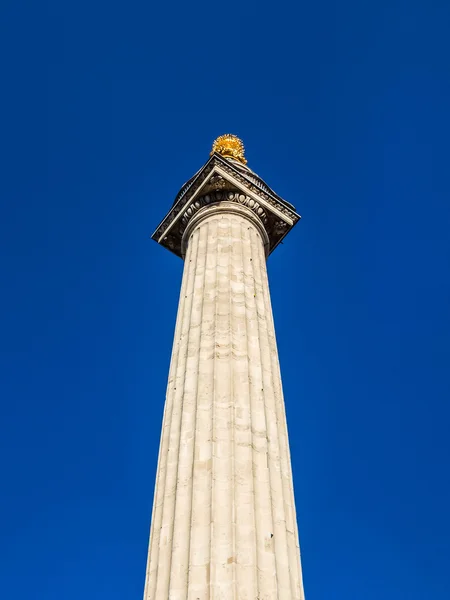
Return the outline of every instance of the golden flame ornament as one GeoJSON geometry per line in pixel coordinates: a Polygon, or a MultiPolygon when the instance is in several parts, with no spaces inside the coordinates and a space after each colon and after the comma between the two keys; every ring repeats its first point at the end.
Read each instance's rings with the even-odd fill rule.
{"type": "Polygon", "coordinates": [[[220,136],[214,141],[210,155],[216,152],[224,156],[233,158],[245,164],[247,163],[244,154],[245,151],[243,141],[233,134],[225,134],[220,136]]]}

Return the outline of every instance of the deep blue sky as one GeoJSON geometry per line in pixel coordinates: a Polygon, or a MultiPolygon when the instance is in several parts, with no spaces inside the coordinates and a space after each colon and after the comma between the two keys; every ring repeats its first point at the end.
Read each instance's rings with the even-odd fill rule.
{"type": "Polygon", "coordinates": [[[409,0],[285,2],[122,2],[107,1],[9,2],[3,5],[0,43],[2,55],[1,259],[0,598],[7,600],[100,600],[141,600],[160,426],[183,262],[148,239],[183,183],[206,161],[214,137],[229,131],[243,137],[250,166],[301,212],[303,219],[268,261],[289,425],[307,600],[447,600],[450,596],[450,397],[449,166],[450,152],[449,3],[443,0],[409,0]]]}

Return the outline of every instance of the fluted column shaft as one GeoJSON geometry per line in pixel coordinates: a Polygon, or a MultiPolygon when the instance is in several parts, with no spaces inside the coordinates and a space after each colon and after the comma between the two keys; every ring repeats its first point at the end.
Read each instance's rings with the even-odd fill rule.
{"type": "Polygon", "coordinates": [[[158,465],[144,600],[302,600],[303,591],[287,430],[261,227],[239,207],[216,211],[211,206],[189,231],[184,270],[167,393],[158,465]]]}

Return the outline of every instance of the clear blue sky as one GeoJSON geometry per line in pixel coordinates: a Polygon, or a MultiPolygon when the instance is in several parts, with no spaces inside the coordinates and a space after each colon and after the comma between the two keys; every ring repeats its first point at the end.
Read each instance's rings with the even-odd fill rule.
{"type": "Polygon", "coordinates": [[[303,219],[268,261],[289,424],[307,600],[448,600],[450,596],[450,394],[449,169],[450,119],[449,37],[450,5],[443,0],[408,0],[289,2],[125,2],[103,1],[25,2],[8,0],[2,10],[0,45],[2,51],[1,268],[0,597],[6,600],[101,600],[141,600],[160,427],[183,262],[148,239],[182,185],[206,161],[214,137],[229,131],[243,137],[250,166],[301,212],[303,219]]]}

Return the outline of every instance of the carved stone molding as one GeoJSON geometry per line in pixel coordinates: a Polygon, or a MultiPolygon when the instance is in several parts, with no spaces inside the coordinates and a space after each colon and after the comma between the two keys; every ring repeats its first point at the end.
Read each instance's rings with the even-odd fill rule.
{"type": "Polygon", "coordinates": [[[203,207],[208,205],[225,201],[237,203],[247,207],[255,213],[259,217],[263,224],[267,224],[268,220],[267,215],[261,205],[250,197],[241,193],[237,190],[232,190],[226,191],[216,190],[216,191],[206,194],[198,198],[187,207],[181,218],[180,232],[183,233],[185,228],[194,214],[203,207]]]}

